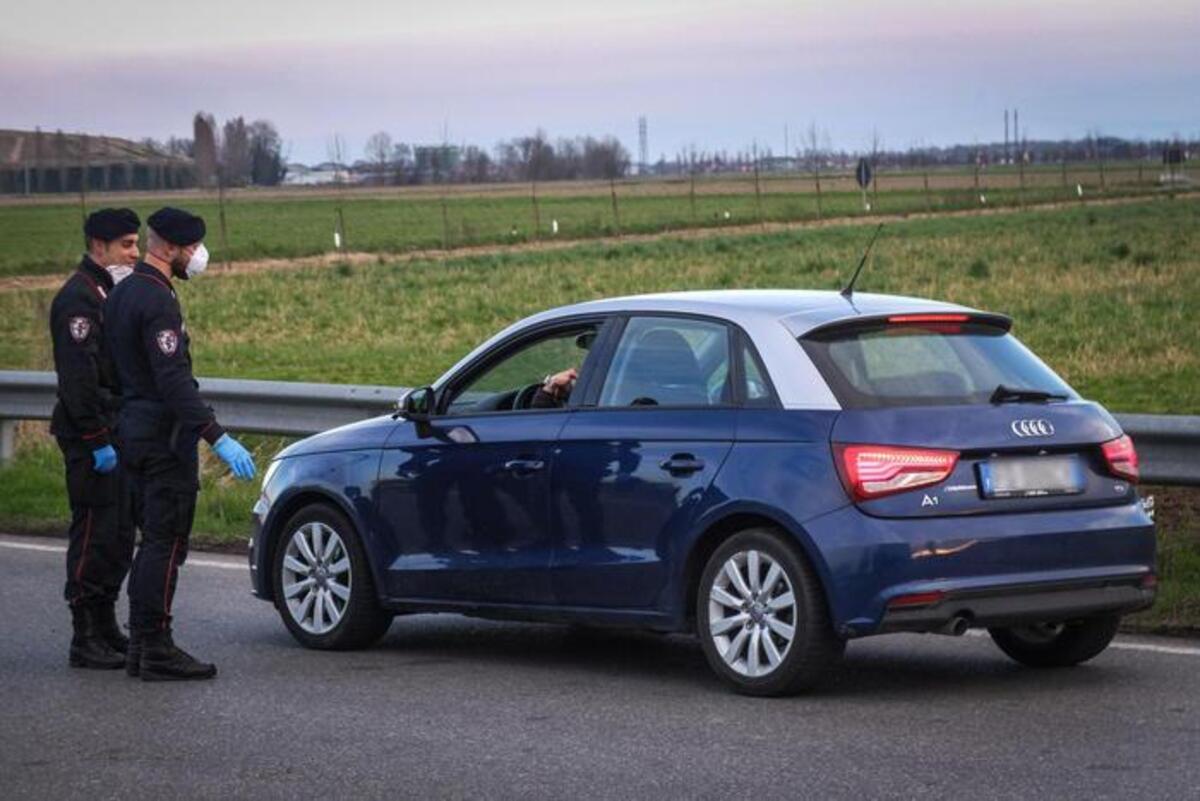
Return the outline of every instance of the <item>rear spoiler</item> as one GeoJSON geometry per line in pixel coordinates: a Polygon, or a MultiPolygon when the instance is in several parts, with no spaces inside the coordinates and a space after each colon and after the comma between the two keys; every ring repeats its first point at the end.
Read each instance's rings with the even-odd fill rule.
{"type": "Polygon", "coordinates": [[[986,326],[996,328],[1006,333],[1012,328],[1012,318],[1002,314],[971,311],[930,311],[928,312],[908,312],[865,315],[846,318],[823,324],[810,330],[800,337],[801,339],[820,338],[825,335],[851,332],[855,330],[876,328],[888,326],[909,326],[926,327],[934,329],[969,325],[986,326]]]}

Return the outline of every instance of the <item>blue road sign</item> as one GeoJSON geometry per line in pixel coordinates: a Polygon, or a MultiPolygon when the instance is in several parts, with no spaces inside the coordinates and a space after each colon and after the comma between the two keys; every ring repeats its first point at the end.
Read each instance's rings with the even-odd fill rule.
{"type": "Polygon", "coordinates": [[[861,189],[865,189],[870,185],[872,177],[872,169],[868,160],[864,157],[859,160],[856,170],[856,180],[861,189]]]}

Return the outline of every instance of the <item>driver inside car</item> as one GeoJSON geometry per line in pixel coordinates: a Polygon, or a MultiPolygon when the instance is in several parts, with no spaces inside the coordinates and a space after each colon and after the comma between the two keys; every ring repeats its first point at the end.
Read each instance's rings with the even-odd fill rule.
{"type": "Polygon", "coordinates": [[[531,400],[530,407],[535,409],[560,408],[566,404],[577,380],[578,372],[577,368],[571,368],[547,376],[531,400]]]}

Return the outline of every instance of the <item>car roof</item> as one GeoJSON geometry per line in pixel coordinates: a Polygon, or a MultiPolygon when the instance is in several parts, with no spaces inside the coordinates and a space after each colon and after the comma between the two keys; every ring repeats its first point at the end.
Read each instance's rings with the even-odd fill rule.
{"type": "Polygon", "coordinates": [[[975,309],[955,304],[912,297],[856,292],[849,298],[830,290],[751,289],[672,292],[628,296],[580,303],[553,309],[535,316],[543,320],[589,313],[639,312],[655,311],[713,316],[747,327],[766,322],[780,322],[795,336],[801,336],[816,328],[832,323],[855,318],[894,314],[929,312],[956,312],[979,313],[975,309]]]}
{"type": "Polygon", "coordinates": [[[756,347],[784,409],[837,409],[842,408],[810,359],[798,345],[796,339],[821,326],[855,318],[908,313],[962,312],[979,314],[976,310],[953,304],[917,298],[856,292],[850,299],[835,291],[801,290],[711,290],[637,295],[584,302],[548,310],[515,322],[472,350],[432,384],[439,392],[451,376],[504,339],[542,324],[590,315],[629,313],[669,313],[708,316],[741,326],[756,347]]]}

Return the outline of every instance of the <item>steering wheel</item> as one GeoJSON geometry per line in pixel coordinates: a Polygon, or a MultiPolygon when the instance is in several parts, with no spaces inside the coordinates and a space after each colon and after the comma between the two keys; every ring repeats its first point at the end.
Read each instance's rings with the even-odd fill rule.
{"type": "Polygon", "coordinates": [[[532,408],[532,402],[538,390],[542,385],[539,383],[535,383],[523,387],[516,395],[513,401],[512,410],[518,410],[532,408]]]}

